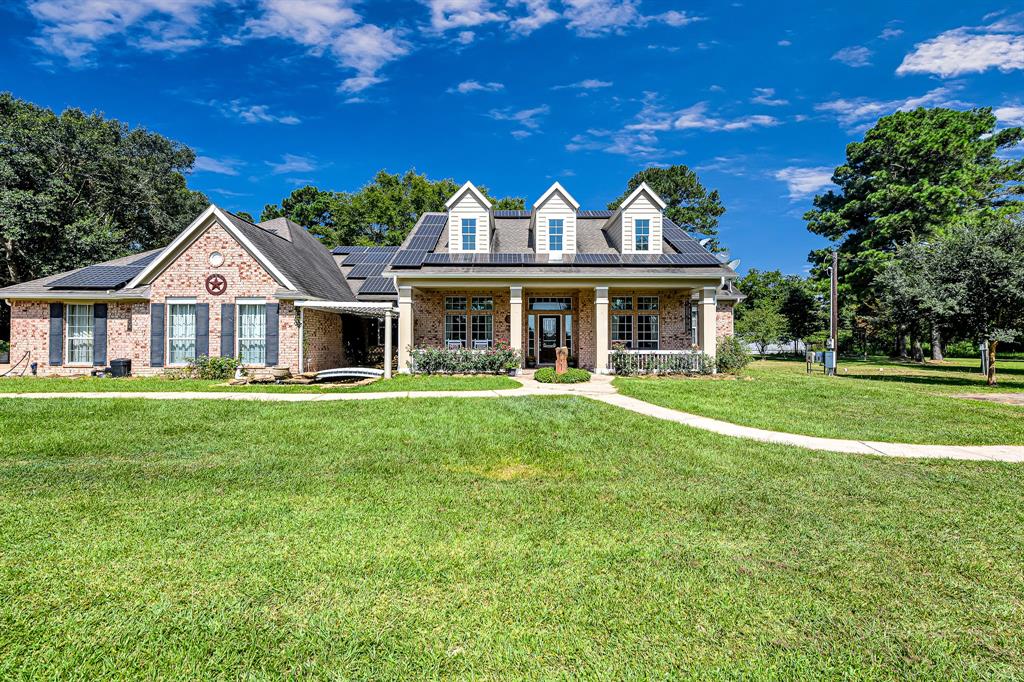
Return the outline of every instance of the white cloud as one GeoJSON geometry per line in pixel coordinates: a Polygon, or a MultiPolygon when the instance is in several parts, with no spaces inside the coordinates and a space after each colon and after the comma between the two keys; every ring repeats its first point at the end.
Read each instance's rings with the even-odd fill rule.
{"type": "Polygon", "coordinates": [[[274,175],[297,172],[313,172],[317,167],[314,158],[291,154],[284,154],[280,162],[266,162],[274,175]]]}
{"type": "Polygon", "coordinates": [[[775,179],[786,183],[790,200],[794,201],[802,199],[815,194],[820,190],[832,184],[831,179],[834,169],[828,166],[808,167],[799,167],[791,166],[776,171],[772,174],[775,179]]]}
{"type": "Polygon", "coordinates": [[[437,32],[442,32],[450,29],[472,27],[493,22],[504,21],[508,18],[505,13],[494,11],[487,0],[425,0],[431,15],[431,28],[437,32]]]}
{"type": "Polygon", "coordinates": [[[551,9],[550,5],[548,0],[511,0],[508,5],[514,7],[524,6],[527,14],[517,17],[510,22],[510,27],[516,34],[526,35],[560,18],[559,13],[551,9]]]}
{"type": "Polygon", "coordinates": [[[539,118],[547,114],[550,110],[548,104],[533,108],[515,111],[511,109],[494,109],[490,111],[488,115],[494,120],[515,122],[528,129],[535,130],[540,127],[540,123],[539,118]]]}
{"type": "Polygon", "coordinates": [[[788,100],[780,98],[774,98],[775,92],[775,88],[754,88],[754,95],[750,100],[751,103],[767,106],[782,106],[790,104],[788,100]]]}
{"type": "Polygon", "coordinates": [[[815,105],[816,110],[833,114],[843,126],[849,129],[857,129],[862,126],[871,124],[878,118],[896,111],[909,110],[921,107],[945,106],[950,107],[961,106],[965,104],[955,98],[953,87],[938,87],[920,96],[897,100],[878,101],[864,97],[852,98],[843,98],[815,105]]]}
{"type": "Polygon", "coordinates": [[[1011,126],[1024,126],[1024,105],[1018,104],[1008,104],[993,110],[993,114],[995,115],[999,122],[1011,126]]]}
{"type": "Polygon", "coordinates": [[[467,30],[465,31],[460,31],[457,35],[457,39],[460,44],[467,45],[473,42],[475,38],[475,32],[467,30]]]}
{"type": "Polygon", "coordinates": [[[825,166],[817,167],[787,167],[774,172],[774,178],[787,184],[788,194],[791,201],[799,200],[815,194],[821,189],[832,184],[831,179],[834,169],[825,166]]]}
{"type": "Polygon", "coordinates": [[[362,19],[351,7],[351,0],[261,0],[262,16],[247,21],[243,29],[249,37],[266,38],[276,37],[293,41],[308,48],[313,55],[320,55],[327,51],[345,68],[353,70],[356,74],[344,80],[339,88],[342,92],[354,93],[385,81],[377,72],[389,63],[409,53],[411,47],[399,29],[384,29],[374,24],[362,23],[362,19]]]}
{"type": "Polygon", "coordinates": [[[705,101],[674,112],[667,112],[660,109],[649,100],[645,104],[645,108],[638,116],[639,122],[626,126],[631,130],[668,131],[666,130],[694,130],[727,131],[743,130],[758,127],[772,127],[780,124],[779,120],[772,116],[762,115],[752,115],[731,119],[726,119],[710,116],[706,113],[708,106],[705,101]]]}
{"type": "Polygon", "coordinates": [[[383,29],[373,24],[364,24],[357,27],[346,29],[332,43],[332,51],[343,65],[356,71],[356,76],[345,80],[340,87],[343,92],[354,93],[384,81],[377,73],[383,66],[409,53],[411,47],[401,36],[397,29],[383,29]]]}
{"type": "Polygon", "coordinates": [[[579,35],[589,37],[604,35],[610,32],[619,32],[626,28],[643,26],[645,21],[639,10],[639,0],[565,0],[565,17],[568,21],[568,27],[579,35]]]}
{"type": "Polygon", "coordinates": [[[263,16],[246,21],[244,28],[251,35],[257,37],[274,37],[287,38],[303,45],[314,47],[318,50],[329,43],[342,28],[355,25],[360,22],[360,16],[351,8],[346,0],[305,0],[298,2],[291,0],[262,0],[263,16]]]}
{"type": "Polygon", "coordinates": [[[929,40],[916,44],[912,52],[907,54],[895,73],[900,75],[914,73],[925,73],[948,77],[985,71],[992,68],[1005,72],[1024,69],[1024,29],[1012,21],[1005,20],[983,27],[962,27],[944,32],[929,40]]]}
{"type": "Polygon", "coordinates": [[[851,67],[856,68],[871,66],[871,61],[872,51],[866,47],[862,46],[852,46],[838,50],[831,58],[832,60],[839,61],[851,67]]]}
{"type": "Polygon", "coordinates": [[[131,44],[146,51],[183,51],[203,43],[204,39],[198,28],[202,12],[220,0],[29,0],[28,10],[41,26],[41,34],[32,39],[35,44],[48,51],[62,56],[70,62],[78,64],[85,63],[98,44],[121,34],[128,36],[131,44]]]}
{"type": "Polygon", "coordinates": [[[905,32],[901,29],[891,28],[885,28],[879,35],[878,37],[883,40],[889,40],[897,38],[901,36],[905,32]]]}
{"type": "Polygon", "coordinates": [[[479,91],[488,92],[495,92],[504,89],[503,83],[493,82],[483,83],[473,80],[466,80],[448,89],[448,93],[453,93],[466,94],[479,91]]]}
{"type": "Polygon", "coordinates": [[[287,125],[297,125],[302,121],[294,115],[279,115],[271,113],[269,106],[249,104],[237,99],[226,103],[214,100],[207,103],[211,106],[219,109],[226,115],[231,114],[240,118],[243,122],[251,124],[260,123],[277,123],[287,125]]]}
{"type": "Polygon", "coordinates": [[[197,156],[193,166],[193,172],[207,172],[232,176],[237,176],[239,173],[238,166],[242,165],[241,161],[233,159],[216,159],[206,156],[197,156]]]}
{"type": "Polygon", "coordinates": [[[566,150],[571,152],[580,151],[600,151],[640,159],[649,160],[663,153],[658,144],[657,136],[652,132],[631,130],[613,131],[598,129],[589,129],[583,134],[574,135],[566,146],[566,150]]]}
{"type": "Polygon", "coordinates": [[[792,45],[792,41],[784,39],[783,40],[779,40],[777,43],[778,46],[787,47],[792,45]]]}
{"type": "Polygon", "coordinates": [[[524,139],[532,135],[532,132],[525,130],[515,130],[510,133],[513,138],[518,139],[524,139]]]}
{"type": "Polygon", "coordinates": [[[613,85],[613,82],[609,81],[604,81],[596,79],[585,79],[574,83],[552,86],[551,90],[574,89],[581,89],[585,90],[605,88],[613,85]]]}
{"type": "Polygon", "coordinates": [[[684,11],[671,10],[659,15],[655,15],[652,19],[662,22],[670,26],[676,27],[685,26],[699,21],[703,21],[705,17],[693,16],[684,11]]]}

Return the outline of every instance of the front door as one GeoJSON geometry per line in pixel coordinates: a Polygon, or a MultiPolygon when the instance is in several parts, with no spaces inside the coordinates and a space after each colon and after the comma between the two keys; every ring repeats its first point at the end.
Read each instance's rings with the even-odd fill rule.
{"type": "Polygon", "coordinates": [[[553,315],[555,316],[540,316],[540,327],[538,361],[541,364],[554,364],[556,360],[556,350],[560,343],[561,331],[561,316],[553,315]]]}

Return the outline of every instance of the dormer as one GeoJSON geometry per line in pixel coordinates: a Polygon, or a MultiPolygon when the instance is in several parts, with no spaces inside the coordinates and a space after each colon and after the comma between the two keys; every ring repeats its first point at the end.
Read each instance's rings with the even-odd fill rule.
{"type": "Polygon", "coordinates": [[[491,235],[492,203],[468,180],[446,203],[448,215],[448,250],[452,253],[488,253],[491,235]]]}
{"type": "Polygon", "coordinates": [[[576,252],[576,221],[579,203],[556,181],[550,186],[534,204],[531,219],[531,229],[533,233],[536,253],[548,253],[551,260],[559,260],[563,254],[572,254],[576,252]]]}
{"type": "Polygon", "coordinates": [[[641,183],[621,204],[604,228],[609,239],[624,254],[659,254],[663,253],[662,238],[662,216],[667,204],[645,183],[641,183]]]}

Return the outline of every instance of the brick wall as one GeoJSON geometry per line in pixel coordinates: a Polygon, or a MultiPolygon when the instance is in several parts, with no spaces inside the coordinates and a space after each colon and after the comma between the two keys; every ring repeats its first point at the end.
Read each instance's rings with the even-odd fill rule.
{"type": "Polygon", "coordinates": [[[716,312],[716,320],[717,338],[721,339],[723,336],[734,336],[733,302],[718,302],[716,312]]]}
{"type": "MultiPolygon", "coordinates": [[[[509,341],[510,289],[443,290],[421,289],[413,289],[413,298],[412,302],[414,326],[413,337],[415,346],[443,347],[444,343],[444,329],[445,317],[444,300],[446,296],[455,296],[466,297],[468,303],[473,296],[491,296],[494,300],[493,321],[493,333],[495,341],[509,341]]],[[[467,330],[471,333],[471,322],[467,318],[467,330]]]]}
{"type": "MultiPolygon", "coordinates": [[[[242,298],[260,298],[272,303],[279,285],[271,275],[220,226],[215,223],[157,277],[150,286],[152,303],[165,303],[168,298],[194,298],[197,302],[209,304],[209,355],[220,355],[221,331],[221,305],[242,298]],[[214,273],[223,275],[227,281],[227,292],[219,296],[210,295],[205,288],[206,277],[214,273]],[[224,263],[216,269],[209,265],[209,255],[215,251],[224,255],[224,263]]],[[[132,358],[133,374],[160,374],[165,369],[150,367],[150,304],[145,302],[108,304],[108,360],[125,357],[132,358]]],[[[38,362],[40,375],[72,375],[88,373],[92,368],[49,367],[49,302],[29,301],[14,301],[12,308],[12,361],[16,361],[28,349],[31,362],[38,362]]],[[[341,359],[340,317],[326,313],[312,314],[312,339],[308,339],[314,361],[332,365],[341,359]]],[[[299,331],[296,307],[289,301],[279,301],[279,365],[298,371],[299,331]]]]}
{"type": "Polygon", "coordinates": [[[308,372],[320,371],[344,366],[341,340],[342,336],[342,324],[340,315],[314,310],[306,310],[304,314],[304,369],[308,372]]]}

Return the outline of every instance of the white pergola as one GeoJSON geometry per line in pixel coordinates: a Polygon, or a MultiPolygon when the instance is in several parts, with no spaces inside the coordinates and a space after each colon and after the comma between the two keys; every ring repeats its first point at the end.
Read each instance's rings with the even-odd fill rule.
{"type": "Polygon", "coordinates": [[[372,302],[346,302],[307,300],[300,300],[295,302],[295,306],[300,310],[299,370],[304,372],[304,359],[303,355],[304,339],[304,310],[310,309],[337,314],[346,314],[370,318],[383,319],[385,324],[384,347],[385,364],[384,371],[384,378],[392,378],[391,360],[393,344],[392,333],[392,319],[398,315],[398,308],[388,301],[372,302]]]}

